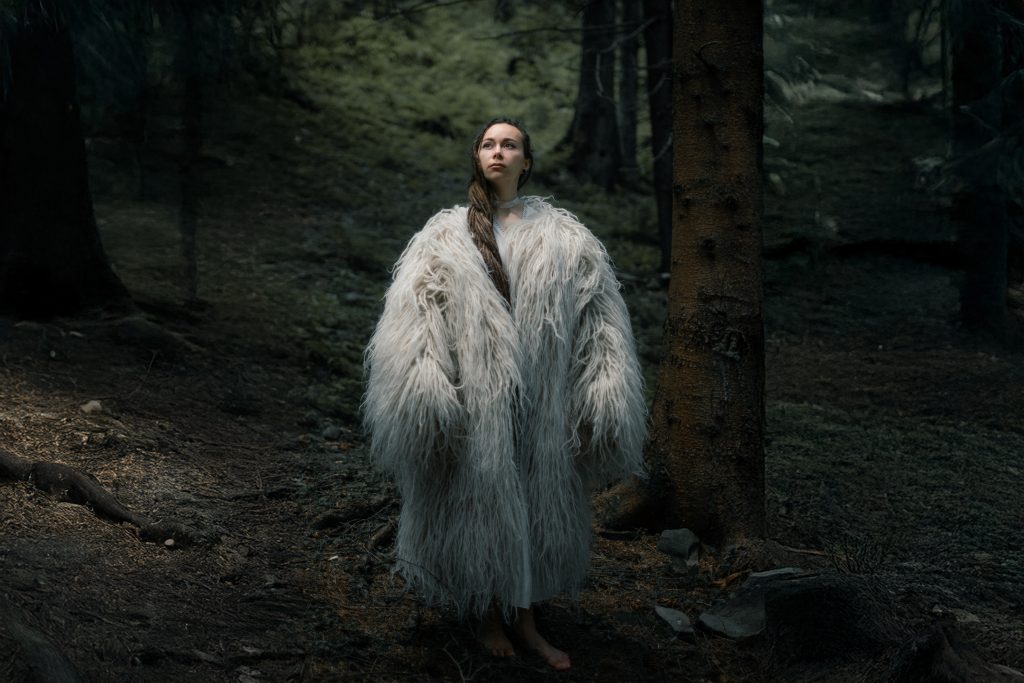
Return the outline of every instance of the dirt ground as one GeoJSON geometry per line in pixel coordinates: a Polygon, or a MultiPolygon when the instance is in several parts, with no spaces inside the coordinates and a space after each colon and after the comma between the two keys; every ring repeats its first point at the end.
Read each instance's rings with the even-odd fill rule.
{"type": "MultiPolygon", "coordinates": [[[[574,660],[571,672],[556,675],[529,655],[499,663],[480,653],[468,627],[443,610],[424,609],[389,572],[387,528],[398,509],[393,487],[369,466],[358,422],[361,353],[377,314],[389,267],[418,219],[436,208],[435,196],[411,192],[390,203],[344,203],[317,186],[315,175],[335,161],[328,153],[312,159],[301,138],[313,130],[324,149],[343,148],[345,132],[327,130],[325,116],[252,94],[216,104],[201,228],[200,304],[184,304],[170,164],[152,159],[150,196],[134,199],[124,151],[116,140],[90,140],[98,218],[107,251],[140,309],[134,319],[63,319],[43,323],[0,320],[0,446],[25,459],[61,462],[89,471],[129,507],[152,518],[180,522],[194,530],[195,544],[139,541],[132,528],[98,519],[91,511],[20,483],[0,486],[0,680],[26,680],[33,652],[60,651],[84,679],[95,681],[538,680],[621,681],[884,680],[887,662],[835,662],[783,677],[762,647],[701,635],[692,641],[676,638],[652,609],[657,604],[684,610],[693,619],[750,571],[788,565],[830,569],[874,581],[908,635],[940,618],[952,623],[985,660],[1024,670],[1024,551],[1020,542],[1024,396],[1024,350],[976,339],[957,328],[957,271],[878,251],[844,252],[837,247],[877,239],[940,241],[951,236],[942,197],[919,189],[913,158],[943,154],[944,122],[927,106],[852,97],[787,102],[767,111],[766,169],[781,179],[766,195],[765,243],[776,255],[766,261],[768,547],[706,556],[696,577],[674,574],[651,532],[595,540],[591,578],[579,602],[556,598],[539,612],[543,628],[574,660]],[[232,113],[249,108],[268,112],[256,131],[233,123],[232,113]],[[260,154],[244,154],[254,139],[273,140],[260,154]]],[[[784,27],[823,71],[895,73],[894,55],[883,49],[881,37],[840,18],[816,19],[813,39],[804,20],[786,16],[784,27]]],[[[649,376],[657,354],[663,296],[644,267],[657,256],[596,220],[621,271],[649,376]]],[[[612,201],[629,211],[650,213],[649,197],[630,195],[612,201]]],[[[573,188],[555,185],[572,202],[573,188]]]]}

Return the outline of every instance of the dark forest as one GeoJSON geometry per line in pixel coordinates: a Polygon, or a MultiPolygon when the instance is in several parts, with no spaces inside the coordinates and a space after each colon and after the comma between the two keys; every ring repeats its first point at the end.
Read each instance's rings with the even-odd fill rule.
{"type": "Polygon", "coordinates": [[[0,0],[0,680],[21,681],[717,681],[1024,681],[1024,461],[1024,3],[1019,0],[548,0],[0,0]],[[572,670],[555,673],[533,654],[492,658],[452,610],[424,605],[391,570],[400,500],[395,484],[372,465],[363,428],[364,354],[400,253],[433,213],[465,201],[473,135],[492,116],[517,117],[531,134],[536,164],[524,194],[544,196],[578,216],[607,248],[630,313],[650,411],[647,479],[631,479],[596,494],[590,572],[580,598],[556,597],[537,608],[544,632],[572,655],[572,670]]]}

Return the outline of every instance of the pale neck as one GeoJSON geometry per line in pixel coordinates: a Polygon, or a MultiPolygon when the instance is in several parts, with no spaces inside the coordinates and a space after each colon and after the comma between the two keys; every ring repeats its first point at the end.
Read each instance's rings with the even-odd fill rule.
{"type": "Polygon", "coordinates": [[[494,190],[498,202],[505,202],[513,200],[517,198],[517,188],[514,183],[507,186],[500,187],[496,186],[492,186],[494,190]]]}

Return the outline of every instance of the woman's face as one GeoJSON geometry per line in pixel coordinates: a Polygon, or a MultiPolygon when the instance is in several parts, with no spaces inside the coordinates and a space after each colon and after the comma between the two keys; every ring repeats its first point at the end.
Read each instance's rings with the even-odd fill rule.
{"type": "Polygon", "coordinates": [[[506,188],[513,190],[517,187],[519,178],[529,167],[530,162],[525,156],[522,133],[512,124],[498,123],[489,127],[484,133],[477,151],[477,158],[484,175],[488,182],[497,189],[506,188]]]}

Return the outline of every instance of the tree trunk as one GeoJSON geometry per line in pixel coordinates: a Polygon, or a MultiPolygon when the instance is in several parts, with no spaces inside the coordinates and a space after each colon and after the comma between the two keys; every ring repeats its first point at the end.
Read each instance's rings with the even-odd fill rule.
{"type": "Polygon", "coordinates": [[[35,318],[74,313],[86,307],[108,305],[128,306],[128,293],[111,268],[99,239],[88,182],[85,148],[74,81],[74,62],[69,32],[57,7],[49,1],[27,3],[12,35],[6,36],[10,69],[0,87],[0,215],[0,312],[35,318]]]}
{"type": "Polygon", "coordinates": [[[988,97],[1002,81],[1003,58],[999,23],[994,13],[992,0],[958,4],[959,15],[953,23],[956,33],[953,48],[953,113],[954,149],[965,188],[955,200],[955,217],[958,221],[959,241],[966,261],[966,270],[961,289],[961,319],[966,327],[1000,336],[1005,331],[1006,315],[1008,218],[1005,192],[999,187],[996,160],[981,149],[997,136],[1002,124],[1001,112],[996,100],[988,97]]]}
{"type": "MultiPolygon", "coordinates": [[[[1019,23],[1016,27],[1004,21],[1003,70],[1004,75],[1002,117],[1003,130],[1016,128],[1016,141],[1011,148],[1017,155],[1024,154],[1024,0],[1004,4],[1007,12],[1019,23]]],[[[1024,184],[1019,181],[1019,174],[1016,189],[1008,192],[1009,233],[1008,246],[1007,280],[1010,285],[1018,289],[1024,286],[1024,184]]]]}
{"type": "Polygon", "coordinates": [[[199,206],[198,192],[202,141],[202,98],[203,94],[198,35],[199,8],[192,2],[186,0],[180,4],[181,20],[181,34],[179,38],[178,68],[183,83],[181,108],[182,124],[182,145],[179,166],[180,203],[179,214],[179,223],[185,272],[186,300],[193,305],[198,301],[198,260],[197,241],[199,206]]]}
{"type": "Polygon", "coordinates": [[[687,527],[713,545],[765,535],[764,430],[764,338],[762,308],[761,229],[762,205],[762,5],[744,0],[695,0],[678,4],[674,25],[674,225],[668,314],[665,327],[666,354],[661,365],[652,411],[653,425],[649,459],[652,482],[639,498],[626,499],[616,514],[649,527],[687,527]]]}
{"type": "Polygon", "coordinates": [[[654,160],[653,173],[661,257],[660,272],[669,274],[671,266],[672,232],[672,106],[672,4],[671,0],[643,0],[644,18],[647,23],[644,34],[647,68],[647,90],[651,124],[651,141],[654,160]]]}
{"type": "Polygon", "coordinates": [[[618,119],[622,157],[621,171],[624,178],[635,180],[639,175],[637,160],[637,115],[639,34],[642,22],[642,5],[634,1],[625,1],[622,5],[622,19],[621,38],[619,47],[620,53],[621,76],[619,85],[618,108],[618,119]]]}
{"type": "Polygon", "coordinates": [[[568,167],[578,179],[610,190],[618,182],[621,158],[614,92],[615,0],[590,0],[583,9],[580,81],[573,122],[562,144],[568,145],[571,151],[568,167]]]}

